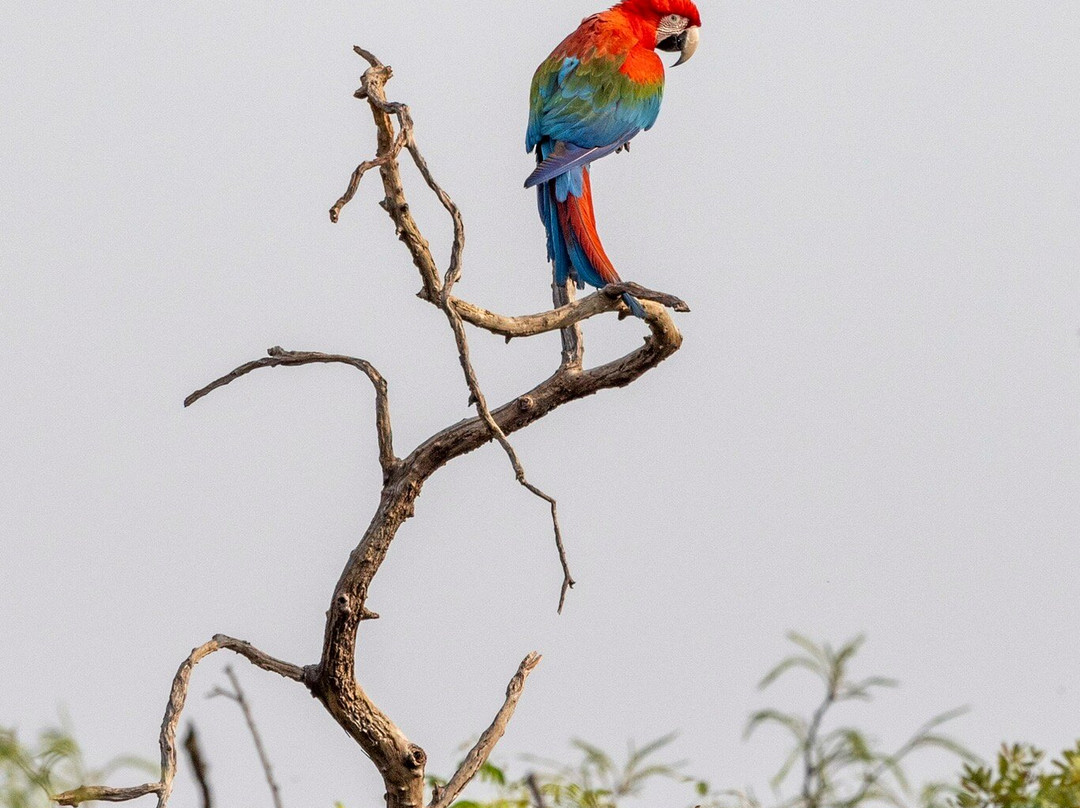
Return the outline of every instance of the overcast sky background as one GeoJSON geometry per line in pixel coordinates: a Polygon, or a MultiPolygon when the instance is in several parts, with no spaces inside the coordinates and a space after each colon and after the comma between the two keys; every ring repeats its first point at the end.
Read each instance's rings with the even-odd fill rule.
{"type": "MultiPolygon", "coordinates": [[[[1026,740],[1057,750],[1080,735],[1079,550],[1080,525],[1080,6],[1078,2],[703,2],[703,43],[692,63],[671,72],[658,126],[593,171],[601,234],[622,276],[687,298],[684,350],[634,385],[566,407],[514,439],[534,481],[558,497],[577,588],[557,618],[559,575],[546,508],[516,485],[503,453],[489,446],[441,471],[429,484],[373,586],[358,655],[362,684],[445,774],[499,706],[507,679],[528,650],[544,653],[496,759],[528,751],[561,757],[573,735],[613,748],[680,729],[672,754],[724,788],[763,784],[783,756],[779,736],[740,740],[747,713],[770,702],[809,708],[812,691],[795,686],[762,696],[754,684],[786,651],[789,628],[836,642],[867,632],[856,671],[897,676],[903,688],[855,714],[894,744],[934,712],[971,705],[952,733],[986,756],[1003,740],[1026,740]]],[[[334,227],[325,212],[375,142],[367,108],[351,97],[363,65],[349,48],[362,43],[397,70],[388,94],[411,104],[419,141],[438,178],[461,205],[469,234],[461,296],[509,314],[543,309],[550,282],[522,144],[532,70],[594,5],[589,2],[245,2],[40,2],[0,8],[0,333],[5,371],[0,393],[0,721],[32,734],[66,707],[93,761],[126,751],[152,757],[170,678],[190,648],[223,631],[300,665],[317,660],[331,588],[377,503],[379,481],[368,382],[346,367],[262,371],[183,411],[185,394],[276,344],[365,356],[389,378],[399,452],[470,413],[449,330],[439,312],[413,297],[420,283],[382,210],[373,176],[334,227]]],[[[223,805],[269,804],[237,709],[202,698],[234,663],[257,710],[289,807],[382,804],[376,771],[303,689],[220,654],[197,669],[190,700],[223,805]]],[[[475,363],[493,403],[528,389],[558,363],[558,336],[513,343],[475,334],[475,363]]],[[[639,345],[642,325],[610,319],[586,324],[588,359],[599,362],[639,345]]],[[[410,170],[410,202],[442,257],[450,226],[410,170]]],[[[918,770],[945,777],[958,766],[930,757],[918,770]]],[[[174,804],[195,804],[184,772],[174,804]]],[[[645,804],[676,804],[664,788],[645,804]]]]}

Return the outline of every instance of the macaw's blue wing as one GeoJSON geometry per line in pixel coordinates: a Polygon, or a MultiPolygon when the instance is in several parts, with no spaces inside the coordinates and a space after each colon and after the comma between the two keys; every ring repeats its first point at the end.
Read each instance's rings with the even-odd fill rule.
{"type": "Polygon", "coordinates": [[[577,146],[569,145],[564,141],[559,141],[547,158],[543,160],[525,181],[525,187],[529,188],[568,172],[572,169],[583,166],[607,155],[621,147],[636,135],[641,130],[633,129],[628,131],[617,141],[601,147],[584,148],[577,146]]]}
{"type": "Polygon", "coordinates": [[[599,149],[585,161],[599,159],[627,142],[638,133],[651,127],[658,116],[663,90],[663,81],[643,84],[634,81],[621,71],[625,56],[594,56],[587,59],[550,57],[538,70],[533,81],[526,148],[532,152],[542,140],[564,143],[568,149],[599,149]]]}

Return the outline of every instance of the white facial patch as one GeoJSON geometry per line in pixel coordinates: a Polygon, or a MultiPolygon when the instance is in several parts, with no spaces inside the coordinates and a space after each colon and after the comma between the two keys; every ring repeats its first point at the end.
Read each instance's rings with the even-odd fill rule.
{"type": "Polygon", "coordinates": [[[675,14],[670,14],[662,18],[659,23],[657,30],[657,43],[668,37],[677,35],[683,32],[688,26],[690,21],[688,18],[675,14]]]}

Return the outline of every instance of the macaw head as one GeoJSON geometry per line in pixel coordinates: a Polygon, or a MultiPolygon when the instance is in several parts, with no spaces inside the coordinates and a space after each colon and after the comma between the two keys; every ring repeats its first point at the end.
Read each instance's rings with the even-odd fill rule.
{"type": "Polygon", "coordinates": [[[692,57],[699,43],[700,15],[695,3],[690,0],[622,0],[617,7],[628,13],[634,15],[649,26],[655,28],[655,41],[654,45],[657,49],[669,52],[680,52],[680,58],[675,62],[675,66],[681,65],[692,57]]]}

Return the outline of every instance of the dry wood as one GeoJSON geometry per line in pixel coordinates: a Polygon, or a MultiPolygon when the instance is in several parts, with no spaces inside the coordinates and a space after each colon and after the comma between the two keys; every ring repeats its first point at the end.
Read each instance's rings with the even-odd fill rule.
{"type": "Polygon", "coordinates": [[[158,794],[158,808],[165,808],[171,793],[177,766],[176,731],[189,689],[191,675],[196,664],[210,654],[222,649],[228,649],[243,656],[257,666],[298,682],[304,679],[304,670],[269,656],[246,642],[217,634],[213,639],[194,649],[180,666],[174,678],[159,735],[162,777],[159,781],[130,788],[115,788],[103,786],[84,786],[52,797],[58,804],[73,806],[92,801],[106,801],[117,802],[131,800],[151,793],[158,794]]]}
{"type": "Polygon", "coordinates": [[[505,701],[492,723],[477,741],[455,773],[443,788],[433,798],[429,808],[448,808],[485,763],[494,747],[501,738],[512,715],[522,692],[526,678],[540,661],[541,656],[533,651],[523,660],[507,687],[505,701]]]}
{"type": "MultiPolygon", "coordinates": [[[[161,730],[162,780],[127,790],[90,786],[57,796],[59,803],[72,806],[90,799],[120,801],[157,793],[159,808],[166,808],[176,770],[175,733],[194,665],[210,653],[226,647],[264,669],[304,684],[374,763],[384,780],[386,808],[423,808],[426,755],[374,703],[358,683],[355,670],[357,632],[360,622],[377,617],[366,605],[369,588],[400,526],[413,515],[415,502],[428,478],[450,461],[495,440],[504,448],[520,484],[549,504],[564,577],[560,594],[560,610],[572,583],[554,499],[530,483],[508,437],[565,404],[604,390],[626,386],[673,354],[683,342],[668,310],[688,311],[680,299],[631,284],[615,284],[577,301],[572,287],[553,286],[555,309],[514,318],[486,310],[450,294],[462,275],[465,238],[462,216],[450,196],[437,184],[416,143],[414,125],[407,105],[387,101],[384,88],[393,71],[365,50],[355,49],[370,65],[355,96],[368,100],[377,133],[377,155],[356,167],[345,192],[330,211],[336,222],[367,171],[378,169],[385,194],[382,203],[421,277],[420,297],[444,311],[453,332],[463,372],[478,415],[447,427],[423,442],[402,460],[394,455],[387,383],[370,362],[345,355],[270,349],[267,357],[248,362],[187,397],[186,406],[260,368],[339,363],[361,370],[374,385],[376,397],[376,432],[384,483],[376,512],[341,573],[328,609],[320,661],[303,668],[274,659],[249,644],[220,635],[192,652],[176,675],[161,730]],[[489,408],[469,356],[464,322],[510,339],[562,330],[562,360],[555,374],[495,409],[489,408]],[[629,291],[641,300],[649,333],[640,346],[618,360],[585,370],[580,321],[609,311],[626,312],[618,296],[629,291]],[[449,264],[443,274],[410,212],[397,159],[406,151],[453,221],[454,236],[449,264]]],[[[511,680],[503,706],[447,786],[434,794],[429,808],[447,807],[486,761],[513,714],[526,678],[539,661],[539,654],[529,654],[511,680]]]]}

